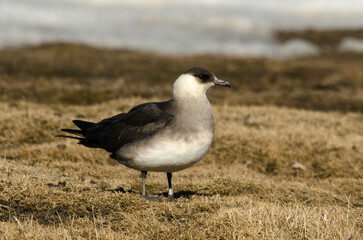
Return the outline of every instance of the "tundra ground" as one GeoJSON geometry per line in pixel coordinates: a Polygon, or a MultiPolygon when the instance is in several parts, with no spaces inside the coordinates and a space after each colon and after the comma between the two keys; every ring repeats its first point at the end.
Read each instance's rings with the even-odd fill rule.
{"type": "Polygon", "coordinates": [[[30,48],[2,50],[0,56],[0,238],[8,239],[244,239],[362,239],[363,229],[363,54],[338,54],[293,60],[274,60],[238,58],[215,56],[194,56],[180,58],[128,51],[100,49],[77,45],[54,44],[30,48]],[[167,182],[165,173],[148,173],[147,190],[151,195],[159,195],[164,200],[160,204],[141,200],[141,180],[139,172],[125,167],[110,159],[105,151],[86,148],[77,144],[75,140],[55,137],[61,128],[72,127],[71,120],[76,119],[95,121],[128,110],[133,106],[147,101],[162,101],[171,97],[173,80],[184,70],[195,65],[207,67],[219,77],[232,83],[232,89],[211,89],[208,94],[215,115],[216,135],[212,148],[204,159],[193,167],[172,175],[177,199],[167,200],[167,182]]]}

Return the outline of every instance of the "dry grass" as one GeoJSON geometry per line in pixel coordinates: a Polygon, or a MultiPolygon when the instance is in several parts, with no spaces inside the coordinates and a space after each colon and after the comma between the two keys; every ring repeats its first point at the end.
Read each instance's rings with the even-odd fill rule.
{"type": "Polygon", "coordinates": [[[219,104],[227,103],[231,105],[273,105],[307,109],[329,111],[333,110],[363,112],[363,55],[355,54],[325,55],[321,57],[282,61],[261,59],[238,58],[218,56],[169,57],[121,50],[96,49],[81,45],[50,44],[32,48],[4,50],[0,52],[0,100],[9,101],[21,99],[40,103],[57,104],[93,104],[123,97],[132,97],[136,96],[147,98],[156,96],[167,99],[171,94],[171,85],[174,78],[191,66],[202,66],[211,69],[217,76],[222,77],[233,83],[233,87],[228,93],[228,99],[224,90],[216,90],[210,93],[212,103],[219,104]]]}
{"type": "Polygon", "coordinates": [[[363,70],[357,66],[363,61],[363,56],[340,56],[346,63],[333,56],[284,62],[280,61],[250,59],[189,57],[185,64],[182,59],[120,51],[107,51],[78,46],[52,45],[33,49],[9,50],[0,53],[0,100],[0,238],[11,239],[187,239],[361,239],[363,235],[363,125],[362,82],[363,70]],[[96,121],[146,101],[163,100],[170,96],[171,84],[170,80],[184,70],[185,66],[200,61],[220,76],[231,81],[235,88],[230,91],[214,89],[210,91],[216,123],[216,137],[211,150],[203,160],[194,167],[174,174],[174,189],[178,197],[176,201],[165,199],[167,187],[166,174],[150,173],[147,180],[147,191],[163,197],[163,203],[146,202],[140,198],[141,184],[140,174],[109,159],[104,151],[84,148],[70,139],[54,138],[60,127],[70,127],[72,118],[80,118],[96,121]],[[292,169],[294,162],[302,163],[307,170],[292,169]],[[166,73],[149,71],[167,65],[166,73]],[[327,87],[330,78],[333,88],[316,88],[319,84],[327,87]],[[154,87],[158,78],[163,85],[161,89],[154,87]],[[310,96],[320,96],[324,101],[320,102],[310,96]],[[245,72],[247,78],[238,77],[245,72]]]}

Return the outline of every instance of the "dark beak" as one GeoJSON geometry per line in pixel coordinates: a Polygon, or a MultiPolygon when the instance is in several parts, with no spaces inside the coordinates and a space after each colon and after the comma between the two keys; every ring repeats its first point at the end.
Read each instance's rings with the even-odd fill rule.
{"type": "Polygon", "coordinates": [[[228,81],[227,81],[219,79],[217,79],[213,81],[214,84],[222,86],[229,87],[230,89],[231,85],[228,81]]]}

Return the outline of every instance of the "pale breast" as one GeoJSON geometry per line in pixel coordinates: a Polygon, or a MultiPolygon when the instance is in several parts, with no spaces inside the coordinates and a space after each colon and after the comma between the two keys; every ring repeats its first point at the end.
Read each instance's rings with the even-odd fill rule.
{"type": "Polygon", "coordinates": [[[150,171],[173,172],[182,170],[193,165],[202,159],[208,151],[211,145],[214,135],[214,131],[202,131],[204,132],[194,133],[189,135],[181,134],[171,134],[170,132],[166,132],[163,134],[159,134],[147,140],[132,144],[126,145],[119,150],[117,154],[120,158],[120,162],[128,167],[145,171],[150,171]]]}

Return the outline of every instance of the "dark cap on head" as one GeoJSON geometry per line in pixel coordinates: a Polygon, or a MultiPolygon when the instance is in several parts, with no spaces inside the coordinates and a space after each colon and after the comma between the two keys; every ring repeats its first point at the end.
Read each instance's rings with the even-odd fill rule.
{"type": "Polygon", "coordinates": [[[193,67],[184,72],[184,74],[189,74],[195,77],[200,79],[203,83],[209,82],[213,82],[216,78],[214,74],[210,71],[204,68],[198,67],[193,67]]]}
{"type": "Polygon", "coordinates": [[[198,67],[193,67],[184,72],[184,74],[189,74],[201,80],[202,83],[204,83],[212,82],[216,85],[226,86],[227,87],[231,87],[230,83],[226,81],[219,79],[210,71],[204,68],[198,67]]]}

